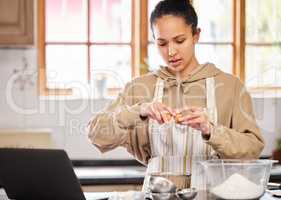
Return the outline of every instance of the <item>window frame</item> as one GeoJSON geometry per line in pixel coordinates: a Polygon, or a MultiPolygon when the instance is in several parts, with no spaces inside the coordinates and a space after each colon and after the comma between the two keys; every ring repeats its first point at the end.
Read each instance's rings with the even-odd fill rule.
{"type": "MultiPolygon", "coordinates": [[[[46,35],[45,31],[46,29],[45,16],[46,18],[45,9],[45,4],[46,0],[39,0],[37,5],[38,13],[38,82],[39,88],[38,86],[40,96],[47,96],[51,95],[57,96],[72,95],[73,93],[72,89],[50,88],[47,87],[46,68],[46,44],[71,44],[71,42],[50,42],[46,43],[46,35]]],[[[87,45],[89,49],[91,45],[119,45],[117,44],[127,45],[131,47],[131,74],[132,78],[139,76],[138,66],[140,66],[140,47],[139,43],[140,39],[140,27],[138,22],[140,17],[140,1],[132,1],[131,6],[132,6],[131,11],[132,20],[131,21],[131,41],[128,43],[124,42],[120,43],[116,42],[90,42],[88,36],[88,41],[82,43],[87,45]]],[[[90,67],[90,53],[88,50],[87,82],[90,83],[91,76],[90,67]]],[[[108,95],[115,95],[122,88],[108,88],[108,95]]],[[[87,0],[88,7],[87,18],[88,20],[90,16],[89,0],[87,0]]],[[[89,32],[90,20],[86,23],[88,24],[87,28],[88,35],[89,37],[89,32]]],[[[75,42],[75,45],[82,42],[75,42]]]]}
{"type": "MultiPolygon", "coordinates": [[[[232,5],[233,11],[233,24],[232,22],[233,30],[233,42],[199,42],[199,44],[208,45],[232,45],[233,52],[232,55],[233,60],[232,61],[232,74],[240,79],[244,84],[246,77],[246,56],[245,52],[246,46],[269,46],[280,45],[280,42],[270,43],[246,43],[246,0],[232,0],[233,6],[232,5]]],[[[143,29],[147,30],[142,30],[141,45],[142,43],[141,65],[143,66],[147,66],[147,69],[140,70],[146,73],[148,71],[148,66],[144,63],[148,55],[147,48],[148,44],[151,44],[148,40],[148,22],[147,15],[142,15],[141,20],[142,20],[141,24],[143,24],[143,29]]],[[[250,87],[248,88],[251,93],[259,93],[263,91],[267,91],[274,92],[276,91],[281,92],[281,87],[275,86],[277,87],[250,87]]],[[[142,0],[142,13],[147,13],[148,4],[148,0],[142,0]]],[[[191,3],[197,0],[190,0],[191,3]]]]}
{"type": "MultiPolygon", "coordinates": [[[[130,43],[132,56],[131,62],[132,70],[132,78],[142,75],[148,72],[149,68],[146,61],[148,56],[148,46],[150,43],[148,36],[149,29],[148,22],[149,24],[148,14],[148,0],[132,0],[132,34],[130,43]]],[[[240,79],[244,84],[246,76],[245,50],[247,45],[258,46],[269,46],[280,45],[280,42],[272,43],[246,43],[246,0],[232,0],[233,4],[233,42],[199,42],[200,44],[209,45],[232,45],[233,52],[232,53],[232,74],[240,79]]],[[[38,0],[38,56],[39,72],[38,80],[39,86],[39,93],[44,96],[51,95],[72,95],[72,89],[53,89],[47,88],[46,72],[45,43],[45,0],[38,0]]],[[[250,87],[248,88],[251,93],[257,93],[269,91],[272,92],[281,92],[281,87],[250,87]]],[[[119,92],[121,88],[108,88],[108,95],[115,95],[119,92]]],[[[90,65],[88,62],[88,80],[90,77],[90,65]]]]}
{"type": "MultiPolygon", "coordinates": [[[[233,50],[232,71],[232,73],[236,76],[240,77],[243,83],[245,79],[245,57],[244,53],[245,49],[245,33],[242,31],[245,31],[245,0],[232,0],[233,4],[233,42],[200,42],[200,40],[198,44],[207,45],[231,45],[233,50]],[[240,25],[244,27],[240,28],[240,25]]],[[[145,65],[144,61],[148,55],[147,49],[147,45],[151,43],[148,40],[148,22],[147,15],[142,15],[142,18],[141,18],[143,26],[145,30],[142,31],[142,40],[141,42],[143,47],[141,57],[142,65],[145,65]]],[[[148,0],[143,0],[142,3],[143,4],[142,9],[142,13],[147,13],[148,4],[148,0]]],[[[189,1],[192,3],[193,1],[194,0],[189,1]]],[[[149,69],[145,70],[143,71],[149,71],[147,70],[149,69]]]]}
{"type": "MultiPolygon", "coordinates": [[[[200,40],[198,44],[207,45],[231,45],[233,50],[232,73],[237,76],[241,78],[244,83],[245,77],[245,56],[243,52],[245,51],[245,34],[243,34],[245,30],[240,29],[239,25],[243,25],[243,29],[245,29],[245,1],[243,0],[232,0],[233,4],[233,42],[200,42],[200,40]],[[236,48],[240,46],[242,48],[236,48]],[[244,13],[244,16],[240,16],[243,15],[244,13]]],[[[142,48],[141,60],[143,65],[145,65],[144,61],[147,56],[148,56],[147,47],[148,44],[152,44],[148,41],[148,22],[147,15],[142,15],[142,18],[141,18],[143,26],[145,30],[142,31],[142,39],[141,44],[142,42],[142,47],[146,47],[147,48],[142,48]]],[[[142,3],[143,4],[142,9],[142,13],[147,13],[148,4],[148,0],[143,0],[142,3]]],[[[189,1],[192,3],[193,1],[194,0],[189,1]]]]}

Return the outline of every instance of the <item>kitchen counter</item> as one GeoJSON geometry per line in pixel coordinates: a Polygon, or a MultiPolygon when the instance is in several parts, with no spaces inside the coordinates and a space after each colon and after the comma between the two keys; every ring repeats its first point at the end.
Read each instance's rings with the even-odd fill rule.
{"type": "Polygon", "coordinates": [[[75,174],[76,174],[82,186],[93,185],[110,185],[119,184],[117,185],[127,184],[142,185],[145,175],[146,167],[141,164],[135,160],[74,160],[72,161],[74,168],[75,174]]]}
{"type": "Polygon", "coordinates": [[[74,167],[74,169],[75,173],[80,181],[81,185],[96,185],[117,184],[142,184],[144,179],[146,167],[136,166],[132,166],[112,167],[106,166],[104,167],[74,167]]]}
{"type": "MultiPolygon", "coordinates": [[[[129,191],[127,192],[104,192],[100,192],[84,193],[86,200],[91,200],[110,199],[122,199],[139,200],[143,200],[144,194],[140,192],[129,191]]],[[[276,198],[267,193],[266,192],[264,196],[259,199],[261,200],[280,200],[280,198],[276,198]]],[[[4,190],[2,189],[0,189],[0,199],[3,200],[9,200],[4,190]]],[[[204,193],[198,193],[200,194],[196,196],[195,200],[206,200],[206,194],[204,193]]]]}
{"type": "MultiPolygon", "coordinates": [[[[77,176],[80,181],[81,185],[99,185],[122,184],[137,184],[142,185],[145,175],[146,167],[134,161],[128,160],[130,161],[108,161],[99,161],[91,163],[80,163],[80,167],[76,162],[74,169],[77,176]]],[[[271,171],[270,182],[281,183],[281,165],[274,165],[271,171]]]]}
{"type": "Polygon", "coordinates": [[[281,165],[277,164],[279,165],[274,165],[271,170],[270,181],[271,182],[281,183],[281,165]]]}

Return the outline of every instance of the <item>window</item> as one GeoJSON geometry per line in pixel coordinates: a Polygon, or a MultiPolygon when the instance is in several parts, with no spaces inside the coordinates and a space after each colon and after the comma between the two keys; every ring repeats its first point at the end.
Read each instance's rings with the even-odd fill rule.
{"type": "Polygon", "coordinates": [[[140,48],[135,43],[136,33],[134,20],[137,14],[135,11],[136,3],[126,0],[44,0],[39,2],[39,62],[40,66],[39,69],[40,93],[44,95],[53,94],[59,95],[72,94],[76,88],[78,92],[86,91],[84,95],[88,95],[93,85],[101,91],[105,88],[109,88],[109,92],[122,88],[126,82],[138,74],[134,60],[137,55],[136,48],[140,48]]]}
{"type": "Polygon", "coordinates": [[[281,0],[269,0],[265,1],[261,0],[251,0],[250,2],[246,0],[246,30],[245,53],[245,78],[246,84],[250,87],[257,87],[263,89],[276,89],[281,88],[281,11],[281,0]]]}
{"type": "MultiPolygon", "coordinates": [[[[213,62],[221,69],[226,72],[234,74],[240,78],[252,92],[257,91],[266,90],[281,91],[281,0],[253,0],[249,1],[243,0],[212,0],[212,3],[206,3],[206,0],[193,0],[193,4],[198,15],[198,26],[202,29],[200,39],[196,49],[196,53],[200,62],[213,62]]],[[[147,60],[150,69],[154,69],[162,62],[160,58],[155,56],[157,51],[153,45],[151,34],[149,34],[148,41],[148,48],[147,59],[143,58],[142,60],[147,60]]],[[[148,0],[148,17],[153,7],[159,0],[148,0]]]]}
{"type": "Polygon", "coordinates": [[[233,5],[231,0],[213,0],[211,4],[206,4],[206,0],[194,0],[193,3],[198,15],[198,25],[201,29],[201,33],[199,43],[196,50],[197,57],[200,62],[210,62],[215,63],[217,67],[228,73],[232,73],[233,57],[233,9],[233,5]],[[214,11],[216,12],[210,12],[210,10],[214,11]]]}
{"type": "Polygon", "coordinates": [[[159,65],[163,65],[164,63],[160,55],[159,54],[155,44],[154,43],[153,36],[151,30],[150,24],[149,21],[150,15],[152,11],[155,6],[159,1],[160,0],[148,0],[148,17],[147,15],[148,21],[147,25],[148,31],[148,45],[147,47],[148,51],[148,56],[147,63],[148,61],[149,70],[153,70],[157,69],[159,65]]]}
{"type": "MultiPolygon", "coordinates": [[[[41,94],[72,94],[75,88],[86,86],[88,92],[94,88],[105,89],[110,94],[120,90],[131,78],[158,68],[163,62],[155,47],[150,29],[149,18],[152,9],[161,0],[41,0],[39,4],[39,77],[41,94]]],[[[212,62],[224,71],[238,76],[252,91],[261,89],[272,90],[281,90],[281,20],[281,0],[253,0],[249,1],[243,0],[213,0],[211,4],[205,2],[208,0],[193,0],[193,4],[198,14],[199,20],[198,25],[202,28],[200,40],[196,50],[197,55],[200,62],[212,62]]]]}
{"type": "MultiPolygon", "coordinates": [[[[198,27],[202,28],[200,40],[198,46],[197,44],[196,53],[198,59],[201,63],[208,62],[212,62],[216,64],[220,68],[224,71],[231,73],[233,72],[233,25],[233,5],[231,0],[213,0],[211,4],[206,4],[206,0],[194,0],[193,4],[197,12],[199,20],[198,23],[198,27]],[[210,12],[210,10],[217,10],[217,12],[210,12]]],[[[160,63],[161,65],[163,62],[159,55],[157,54],[157,50],[153,43],[153,40],[149,25],[148,23],[149,34],[148,41],[148,59],[147,59],[149,68],[152,70],[156,69],[160,63]]],[[[160,0],[149,0],[148,7],[148,19],[153,8],[160,0]]]]}

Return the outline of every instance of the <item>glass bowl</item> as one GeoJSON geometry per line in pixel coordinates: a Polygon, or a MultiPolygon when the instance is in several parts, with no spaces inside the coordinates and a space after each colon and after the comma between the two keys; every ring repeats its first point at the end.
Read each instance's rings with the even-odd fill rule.
{"type": "Polygon", "coordinates": [[[151,193],[152,199],[155,200],[178,200],[178,198],[176,194],[177,193],[151,193]]]}
{"type": "Polygon", "coordinates": [[[199,162],[203,165],[206,181],[206,188],[209,196],[213,196],[220,199],[231,199],[235,200],[244,199],[257,199],[261,197],[264,193],[268,182],[272,165],[276,161],[270,160],[232,160],[224,159],[226,160],[217,159],[215,160],[208,160],[199,162]]]}
{"type": "MultiPolygon", "coordinates": [[[[161,177],[166,179],[173,183],[176,187],[176,189],[180,189],[189,188],[191,179],[189,178],[191,177],[190,170],[190,165],[191,161],[187,157],[181,156],[164,156],[160,157],[155,157],[150,159],[147,169],[147,177],[150,177],[148,183],[155,179],[160,179],[161,177]]],[[[162,192],[171,192],[170,190],[166,190],[165,186],[162,190],[162,192]]]]}

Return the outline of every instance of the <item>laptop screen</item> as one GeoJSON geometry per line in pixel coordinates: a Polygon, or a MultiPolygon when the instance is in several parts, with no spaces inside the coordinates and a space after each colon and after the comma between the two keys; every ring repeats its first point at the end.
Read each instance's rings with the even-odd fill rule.
{"type": "Polygon", "coordinates": [[[0,182],[10,199],[47,200],[64,200],[85,200],[80,184],[72,168],[72,164],[64,150],[44,149],[10,149],[4,148],[0,150],[0,182]]]}

